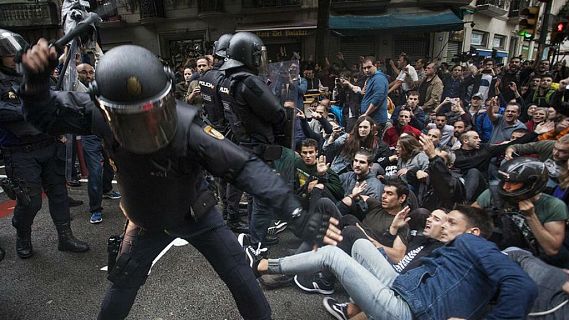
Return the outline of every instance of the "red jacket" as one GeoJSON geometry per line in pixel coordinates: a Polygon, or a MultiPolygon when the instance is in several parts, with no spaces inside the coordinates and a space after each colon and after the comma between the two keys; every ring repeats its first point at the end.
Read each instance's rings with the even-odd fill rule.
{"type": "Polygon", "coordinates": [[[383,136],[383,141],[390,147],[395,147],[401,133],[406,133],[411,135],[418,139],[421,133],[421,131],[412,126],[407,124],[398,131],[396,127],[394,126],[391,127],[386,130],[383,136]]]}

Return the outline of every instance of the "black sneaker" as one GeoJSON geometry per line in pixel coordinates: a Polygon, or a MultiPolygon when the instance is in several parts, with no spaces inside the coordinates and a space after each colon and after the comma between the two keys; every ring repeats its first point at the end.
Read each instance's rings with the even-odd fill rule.
{"type": "Polygon", "coordinates": [[[80,187],[81,185],[81,183],[79,179],[72,179],[67,182],[68,186],[73,187],[80,187]]]}
{"type": "Polygon", "coordinates": [[[323,299],[323,304],[327,311],[334,317],[339,320],[347,320],[349,319],[347,311],[348,307],[348,303],[338,303],[338,301],[330,297],[327,297],[323,299]]]}
{"type": "Polygon", "coordinates": [[[268,229],[268,234],[277,234],[282,232],[287,228],[288,224],[286,221],[278,220],[277,219],[268,229]]]}
{"type": "Polygon", "coordinates": [[[317,293],[329,295],[334,293],[334,284],[327,282],[324,278],[320,273],[309,275],[297,275],[294,277],[294,281],[299,288],[304,291],[310,293],[317,293]]]}
{"type": "Polygon", "coordinates": [[[286,275],[282,274],[276,274],[272,275],[264,275],[259,278],[259,281],[265,288],[270,289],[275,289],[289,286],[293,284],[293,276],[286,275]]]}
{"type": "Polygon", "coordinates": [[[260,262],[262,259],[261,255],[259,251],[250,246],[246,246],[245,251],[246,259],[248,264],[252,269],[257,279],[261,276],[259,272],[258,271],[258,266],[260,262]]]}

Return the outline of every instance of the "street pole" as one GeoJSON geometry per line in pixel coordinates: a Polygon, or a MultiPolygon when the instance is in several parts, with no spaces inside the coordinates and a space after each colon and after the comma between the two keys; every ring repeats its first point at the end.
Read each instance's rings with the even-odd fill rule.
{"type": "Polygon", "coordinates": [[[545,47],[548,31],[549,22],[549,18],[551,13],[552,8],[553,0],[548,0],[545,5],[545,7],[543,19],[540,30],[538,51],[537,60],[545,59],[545,57],[543,57],[543,54],[545,47]]]}

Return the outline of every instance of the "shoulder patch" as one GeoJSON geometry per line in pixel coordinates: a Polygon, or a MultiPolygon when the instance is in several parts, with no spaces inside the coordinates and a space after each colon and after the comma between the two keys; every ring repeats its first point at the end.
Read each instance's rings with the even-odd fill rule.
{"type": "Polygon", "coordinates": [[[222,134],[211,126],[210,125],[206,125],[208,126],[203,127],[204,132],[210,136],[211,136],[216,139],[221,140],[225,139],[224,138],[223,134],[222,134]]]}

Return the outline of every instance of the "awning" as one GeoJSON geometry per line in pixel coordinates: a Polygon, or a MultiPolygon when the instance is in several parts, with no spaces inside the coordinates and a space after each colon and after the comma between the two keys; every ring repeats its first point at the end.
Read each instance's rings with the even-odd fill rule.
{"type": "MultiPolygon", "coordinates": [[[[484,57],[491,57],[492,55],[492,50],[486,49],[477,49],[477,52],[479,56],[484,57]]],[[[496,57],[499,58],[504,58],[508,57],[508,53],[507,51],[503,51],[497,50],[496,57]]]]}
{"type": "Polygon", "coordinates": [[[317,22],[313,19],[309,19],[304,21],[283,21],[271,23],[241,23],[237,25],[235,32],[239,32],[246,31],[250,32],[267,31],[295,30],[312,29],[317,29],[317,22]]]}
{"type": "Polygon", "coordinates": [[[413,32],[425,32],[448,31],[463,30],[464,23],[452,10],[436,11],[432,11],[410,12],[398,9],[389,9],[387,13],[381,15],[367,16],[356,16],[352,15],[332,16],[329,17],[329,25],[330,29],[337,30],[343,33],[342,30],[351,31],[360,31],[397,30],[413,32]]]}

